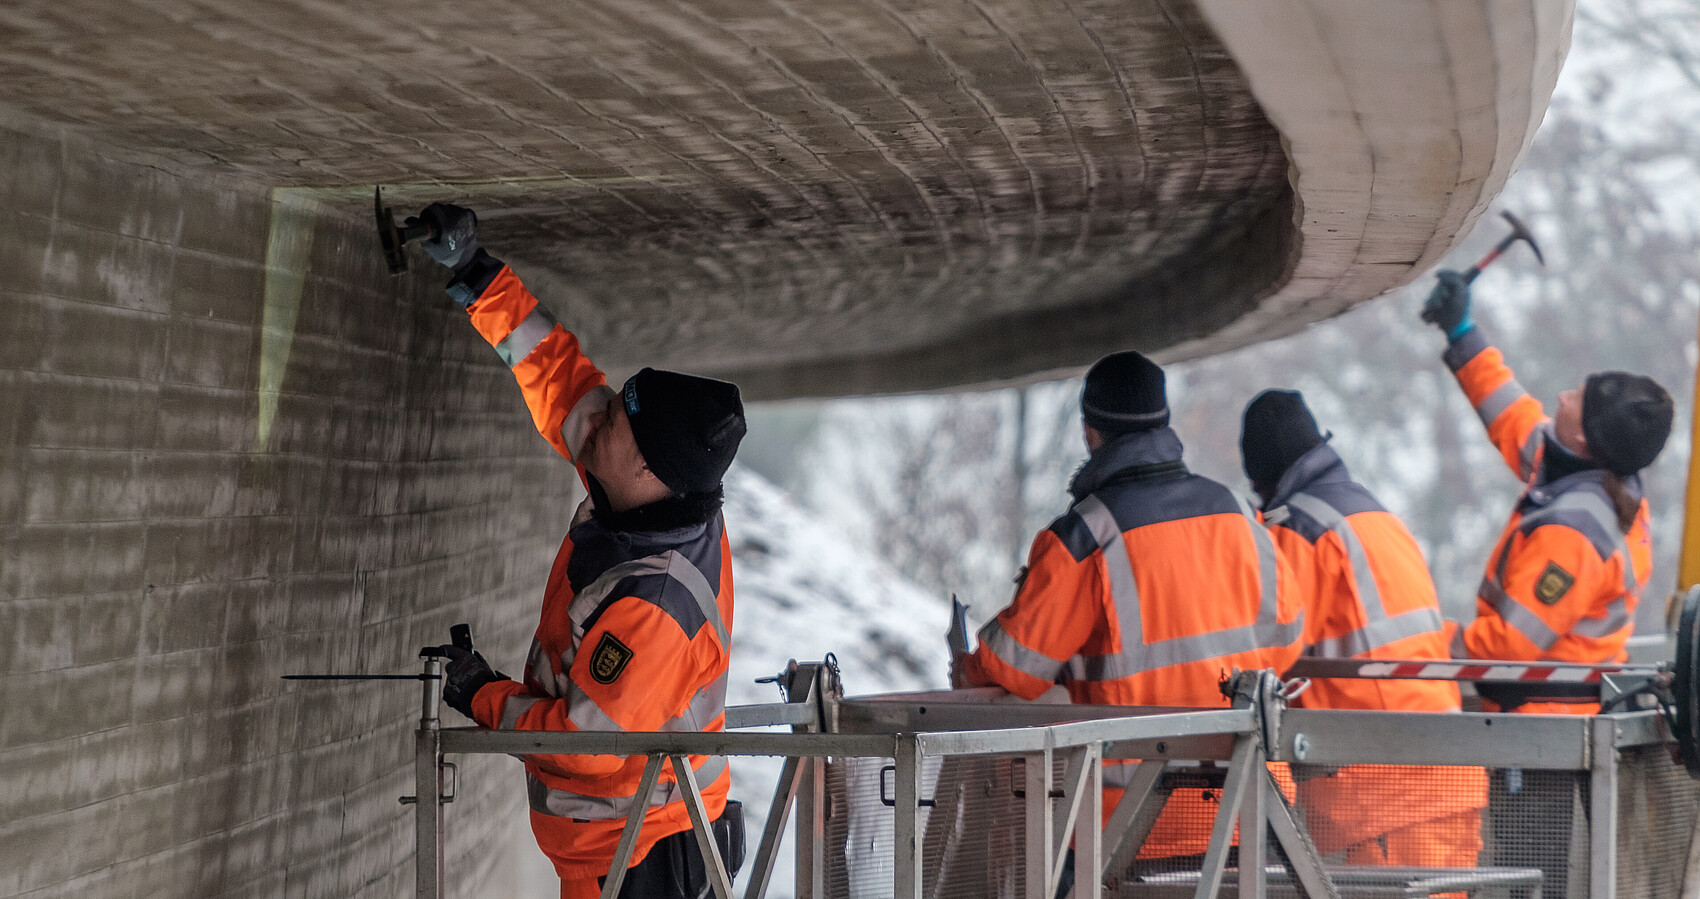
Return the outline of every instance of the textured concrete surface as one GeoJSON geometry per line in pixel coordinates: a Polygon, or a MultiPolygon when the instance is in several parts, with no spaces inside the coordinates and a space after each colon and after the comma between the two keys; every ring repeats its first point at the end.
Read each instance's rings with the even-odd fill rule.
{"type": "Polygon", "coordinates": [[[1325,317],[1413,278],[1462,236],[1498,190],[1539,119],[1568,41],[1569,0],[1266,0],[846,0],[825,5],[773,0],[590,0],[560,3],[213,3],[190,0],[37,0],[0,7],[0,78],[15,109],[71,127],[129,159],[187,176],[234,173],[269,188],[303,188],[352,217],[364,216],[371,183],[387,183],[398,209],[451,198],[484,210],[488,243],[547,289],[548,300],[616,370],[654,362],[737,377],[755,397],[909,390],[991,381],[1078,367],[1106,351],[1133,346],[1175,357],[1213,352],[1325,317]]]}
{"type": "MultiPolygon", "coordinates": [[[[396,797],[412,792],[409,763],[419,690],[409,683],[301,684],[278,679],[290,672],[412,673],[419,646],[445,642],[449,624],[465,619],[501,657],[520,657],[535,619],[535,601],[573,507],[574,475],[538,438],[506,370],[430,281],[388,279],[363,230],[293,200],[104,161],[85,146],[0,130],[0,319],[0,589],[0,897],[411,896],[412,816],[396,797]]],[[[490,758],[464,764],[461,800],[449,807],[451,851],[464,890],[487,876],[525,811],[515,766],[490,758]]]]}

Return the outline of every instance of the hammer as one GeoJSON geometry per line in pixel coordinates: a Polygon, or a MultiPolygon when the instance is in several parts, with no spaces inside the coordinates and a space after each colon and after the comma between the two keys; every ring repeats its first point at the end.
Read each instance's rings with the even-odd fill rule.
{"type": "Polygon", "coordinates": [[[1521,220],[1507,210],[1500,213],[1510,224],[1512,232],[1504,238],[1488,253],[1464,273],[1465,283],[1473,282],[1485,268],[1496,260],[1518,240],[1525,241],[1534,253],[1539,263],[1544,266],[1544,257],[1531,232],[1521,220]]]}
{"type": "Polygon", "coordinates": [[[404,249],[407,243],[423,240],[433,239],[437,236],[430,227],[415,217],[408,217],[401,226],[397,226],[390,208],[383,205],[380,187],[375,187],[374,206],[377,227],[386,262],[392,275],[405,273],[408,264],[404,249]]]}

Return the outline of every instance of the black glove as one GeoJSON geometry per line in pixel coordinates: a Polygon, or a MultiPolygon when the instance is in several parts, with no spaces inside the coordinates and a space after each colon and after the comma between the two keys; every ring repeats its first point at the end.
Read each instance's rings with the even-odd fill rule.
{"type": "Polygon", "coordinates": [[[1446,269],[1436,273],[1437,283],[1429,296],[1425,301],[1421,315],[1422,320],[1438,327],[1454,342],[1475,326],[1471,314],[1470,286],[1464,274],[1455,270],[1446,269]]]}
{"type": "Polygon", "coordinates": [[[440,654],[447,656],[449,660],[445,665],[442,698],[445,703],[469,718],[473,718],[472,709],[472,700],[479,690],[489,683],[511,679],[499,672],[492,670],[480,653],[460,648],[452,644],[445,644],[437,648],[440,654]]]}
{"type": "Polygon", "coordinates": [[[477,214],[469,209],[451,204],[433,203],[421,211],[417,219],[431,228],[435,236],[421,245],[436,262],[455,270],[457,274],[473,259],[477,249],[477,214]]]}

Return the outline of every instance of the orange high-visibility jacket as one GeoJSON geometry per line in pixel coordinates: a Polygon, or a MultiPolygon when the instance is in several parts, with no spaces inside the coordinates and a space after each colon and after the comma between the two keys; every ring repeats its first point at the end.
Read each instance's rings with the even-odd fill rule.
{"type": "MultiPolygon", "coordinates": [[[[1222,484],[1187,472],[1181,462],[1181,443],[1172,430],[1166,428],[1119,437],[1095,451],[1071,488],[1079,501],[1034,540],[1024,578],[1012,603],[979,631],[979,647],[963,664],[969,682],[997,684],[1029,700],[1061,681],[1076,703],[1148,706],[1219,707],[1226,703],[1218,684],[1232,669],[1286,669],[1300,654],[1304,614],[1288,568],[1247,503],[1222,484]]],[[[1214,810],[1197,790],[1176,790],[1140,855],[1147,857],[1186,855],[1204,851],[1214,810]]],[[[1111,813],[1132,766],[1106,766],[1105,815],[1111,813]]]]}
{"type": "MultiPolygon", "coordinates": [[[[724,728],[724,700],[733,616],[732,565],[722,519],[718,512],[707,523],[661,532],[613,531],[594,517],[572,528],[561,546],[545,589],[542,612],[521,683],[500,680],[481,689],[472,702],[477,723],[490,728],[565,731],[718,731],[724,728]]],[[[479,298],[469,309],[473,324],[511,367],[541,434],[586,477],[576,457],[588,432],[588,419],[614,396],[603,375],[581,352],[576,337],[557,323],[507,266],[489,265],[471,288],[479,298]]],[[[563,880],[606,875],[647,759],[607,755],[524,756],[533,831],[563,880]]],[[[648,808],[632,864],[639,862],[659,839],[691,827],[672,766],[665,766],[648,808]]],[[[731,778],[725,758],[697,756],[690,761],[711,817],[722,815],[731,778]]]]}
{"type": "MultiPolygon", "coordinates": [[[[1306,612],[1306,654],[1323,658],[1407,659],[1446,659],[1448,652],[1437,596],[1424,558],[1409,530],[1364,488],[1352,480],[1338,454],[1324,442],[1300,457],[1284,474],[1262,515],[1275,543],[1292,566],[1306,612]]],[[[1318,679],[1295,702],[1304,708],[1424,711],[1458,711],[1461,699],[1457,685],[1449,682],[1402,680],[1318,679]]]]}
{"type": "MultiPolygon", "coordinates": [[[[1403,523],[1351,478],[1338,454],[1325,443],[1300,456],[1282,477],[1262,514],[1275,542],[1292,566],[1306,610],[1306,654],[1321,658],[1446,659],[1448,649],[1435,588],[1418,545],[1403,523]]],[[[1480,850],[1479,809],[1486,806],[1488,781],[1484,769],[1401,766],[1348,766],[1299,781],[1296,786],[1311,836],[1323,853],[1344,853],[1355,864],[1427,866],[1473,866],[1480,850]]],[[[1318,678],[1294,703],[1303,708],[1452,712],[1460,709],[1460,689],[1452,682],[1318,678]]]]}
{"type": "MultiPolygon", "coordinates": [[[[1556,443],[1552,423],[1538,402],[1520,386],[1498,350],[1489,345],[1477,327],[1449,346],[1444,357],[1510,468],[1528,483],[1491,555],[1478,594],[1478,617],[1461,631],[1452,651],[1461,658],[1602,663],[1625,661],[1636,607],[1651,570],[1649,511],[1637,475],[1622,479],[1640,505],[1627,535],[1619,528],[1614,504],[1605,487],[1606,472],[1594,468],[1548,480],[1543,464],[1556,443]]],[[[1520,706],[1519,712],[1593,714],[1598,703],[1541,702],[1520,706]]]]}

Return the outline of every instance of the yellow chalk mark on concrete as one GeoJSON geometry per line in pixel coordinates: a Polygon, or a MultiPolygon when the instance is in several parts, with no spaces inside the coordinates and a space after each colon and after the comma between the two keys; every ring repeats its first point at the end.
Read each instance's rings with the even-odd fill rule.
{"type": "Polygon", "coordinates": [[[257,437],[259,449],[267,448],[290,355],[300,304],[308,269],[320,203],[318,191],[301,188],[276,188],[271,193],[271,214],[264,271],[265,275],[258,386],[259,405],[257,437]]]}

